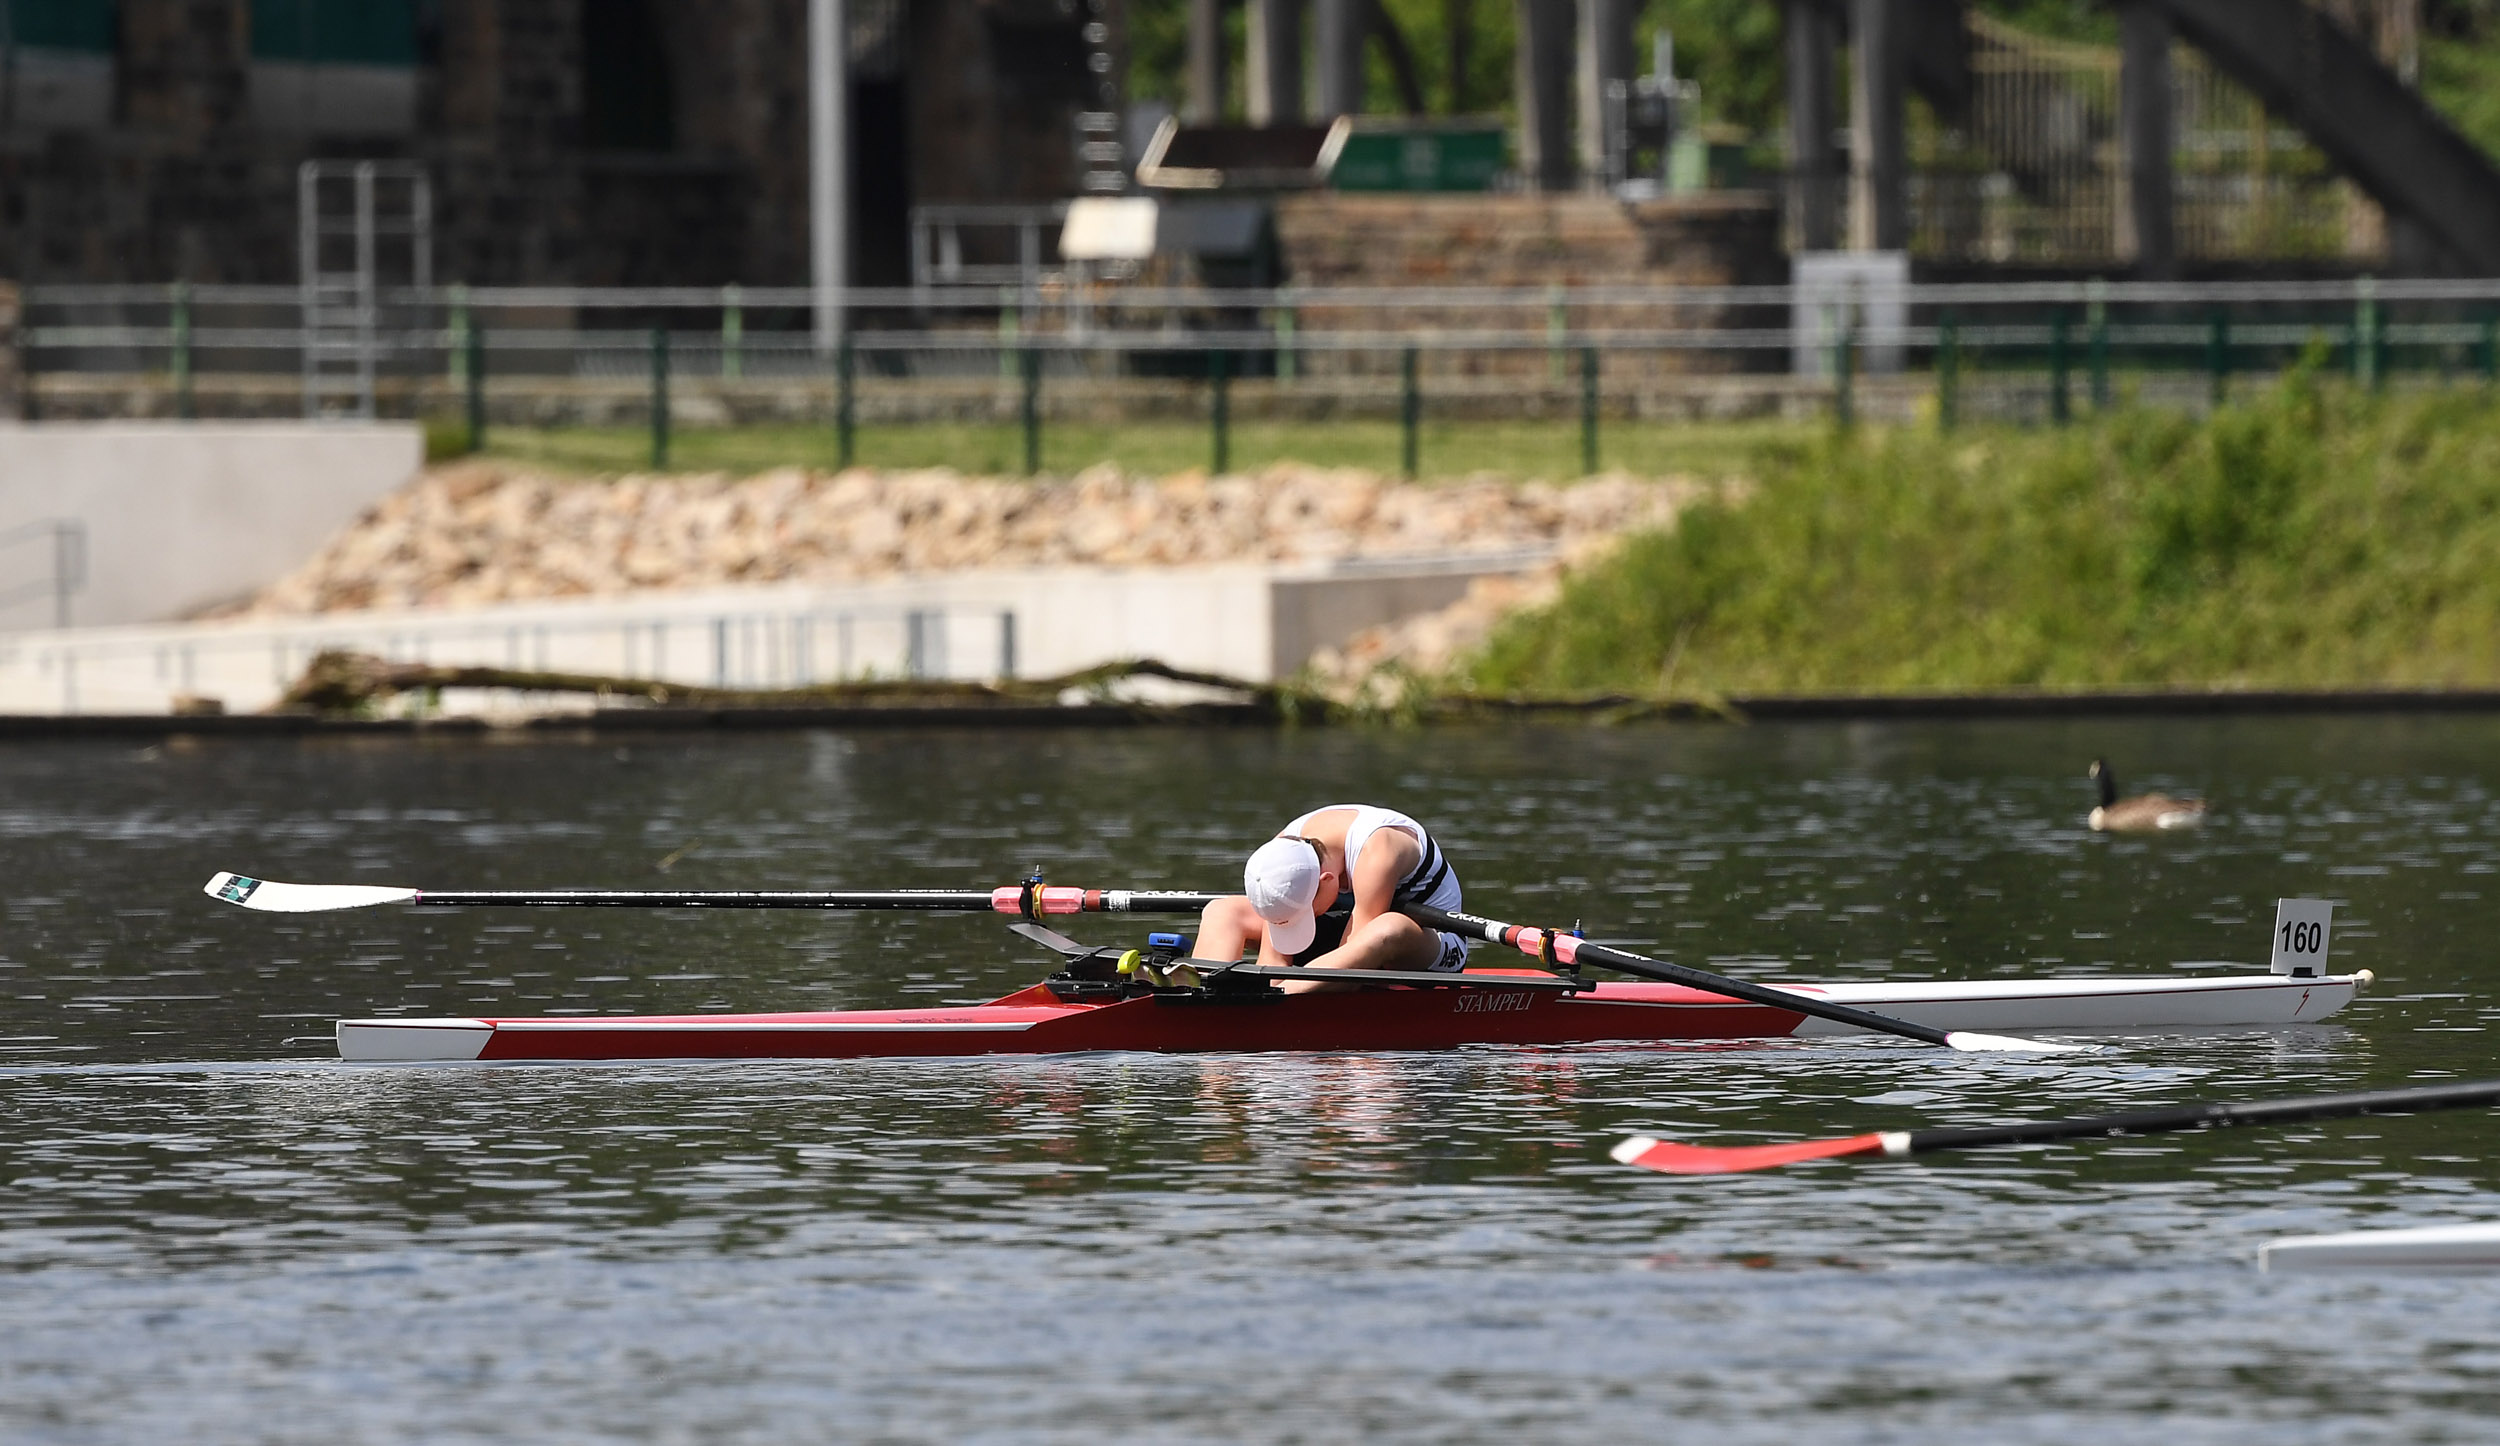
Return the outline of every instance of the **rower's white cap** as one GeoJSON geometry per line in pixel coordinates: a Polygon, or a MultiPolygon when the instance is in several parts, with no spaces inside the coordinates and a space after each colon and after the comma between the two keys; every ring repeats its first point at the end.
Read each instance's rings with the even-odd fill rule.
{"type": "Polygon", "coordinates": [[[1269,938],[1280,952],[1291,955],[1308,947],[1316,933],[1313,907],[1322,872],[1317,851],[1304,839],[1279,837],[1261,846],[1248,860],[1245,870],[1245,891],[1255,911],[1267,923],[1269,938]]]}

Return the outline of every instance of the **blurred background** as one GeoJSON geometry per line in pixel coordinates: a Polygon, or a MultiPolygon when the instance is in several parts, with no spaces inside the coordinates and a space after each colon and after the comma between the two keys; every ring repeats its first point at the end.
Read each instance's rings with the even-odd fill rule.
{"type": "MultiPolygon", "coordinates": [[[[555,477],[941,467],[976,476],[1234,476],[1313,466],[1402,479],[1752,478],[1827,422],[2054,429],[2139,408],[2205,418],[2295,368],[2367,394],[2489,388],[2500,363],[2500,5],[2490,0],[563,0],[559,0],[0,0],[0,413],[35,423],[0,443],[0,605],[10,626],[160,622],[270,604],[266,588],[425,466],[472,458],[555,477]],[[66,426],[145,421],[193,431],[82,434],[66,426]],[[323,440],[235,428],[310,420],[323,440]],[[115,543],[136,517],[161,536],[115,543]]],[[[789,577],[762,542],[749,560],[648,574],[636,587],[789,577]]],[[[1258,557],[1346,555],[1368,534],[1360,507],[1258,557]]],[[[1075,546],[1049,556],[1092,563],[1241,561],[1248,552],[1194,544],[1149,555],[1075,546]]],[[[1316,512],[1342,492],[1263,489],[1243,507],[1316,512]]],[[[603,574],[512,598],[628,586],[614,557],[603,574]]],[[[511,541],[455,545],[489,573],[512,559],[511,541]]],[[[887,666],[917,672],[945,649],[896,643],[887,666]]],[[[995,639],[954,649],[1011,665],[1018,650],[995,639]]],[[[1481,552],[1507,545],[1481,520],[1457,540],[1481,552]]],[[[1106,502],[1096,532],[1143,525],[1106,502]]],[[[710,675],[731,675],[718,616],[710,675]]],[[[43,697],[75,698],[50,662],[43,697]]]]}
{"type": "Polygon", "coordinates": [[[1644,414],[1767,415],[1804,406],[1792,379],[1826,377],[1844,340],[1860,372],[2019,360],[2035,369],[2207,371],[2279,364],[2318,328],[2361,369],[2488,368],[2490,292],[2472,287],[2372,293],[2362,279],[2477,278],[2500,270],[2500,9],[2486,0],[2123,0],[722,0],[9,0],[0,9],[0,275],[20,292],[0,331],[12,408],[38,417],[368,415],[435,417],[462,435],[473,400],[493,422],[639,424],[663,385],[680,422],[1016,421],[1024,370],[1040,374],[1050,415],[1096,422],[1203,414],[1211,375],[1244,382],[1243,420],[1297,408],[1289,384],[1322,375],[1325,404],[1395,420],[1410,367],[1427,398],[1569,415],[1588,348],[1608,404],[1644,414]]]}

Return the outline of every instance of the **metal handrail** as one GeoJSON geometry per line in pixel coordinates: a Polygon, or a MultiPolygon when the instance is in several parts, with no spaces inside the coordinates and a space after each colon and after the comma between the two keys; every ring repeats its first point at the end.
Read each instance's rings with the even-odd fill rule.
{"type": "Polygon", "coordinates": [[[1013,679],[1018,674],[1018,628],[1010,601],[979,600],[829,606],[629,609],[597,616],[434,617],[335,615],[80,633],[22,644],[0,633],[0,672],[31,669],[57,687],[61,714],[81,712],[81,691],[136,663],[171,695],[232,684],[238,663],[260,677],[246,696],[274,696],[295,680],[318,653],[335,648],[367,652],[396,661],[547,671],[559,663],[555,655],[569,646],[611,644],[619,676],[723,688],[789,688],[879,676],[872,654],[892,660],[904,677],[1013,679]],[[991,630],[995,651],[986,655],[948,645],[958,623],[991,630]],[[876,640],[858,635],[871,628],[890,634],[876,640]]]}
{"type": "MultiPolygon", "coordinates": [[[[1175,333],[1026,332],[1011,340],[961,332],[879,332],[859,334],[852,343],[858,353],[921,352],[983,354],[1028,350],[1047,354],[1233,351],[1241,352],[1360,353],[1416,348],[1425,351],[1540,351],[1597,346],[1613,350],[1748,350],[1788,348],[1798,335],[1792,326],[1720,329],[1575,326],[1556,331],[1420,328],[1411,331],[1303,329],[1284,339],[1269,329],[1213,328],[1175,333]]],[[[488,344],[493,353],[608,352],[638,356],[649,346],[649,329],[551,329],[497,333],[488,344]]],[[[29,327],[22,344],[37,349],[92,347],[168,348],[177,340],[171,327],[29,327]]],[[[2354,327],[2347,321],[2233,322],[2234,346],[2299,346],[2312,336],[2349,341],[2354,327]]],[[[300,332],[274,328],[193,328],[188,339],[200,351],[292,351],[302,345],[300,332]]],[[[2202,321],[2111,323],[2105,334],[2114,345],[2202,345],[2208,333],[2202,321]]],[[[2043,346],[2055,335],[2049,322],[1965,323],[1955,328],[1963,345],[2043,346]]],[[[2470,343],[2481,338],[2476,322],[2386,322],[2383,335],[2394,344],[2470,343]]],[[[1859,343],[1931,347],[1940,337],[1940,326],[1860,324],[1853,331],[1859,343]]],[[[431,329],[396,333],[380,343],[384,356],[444,352],[456,338],[449,332],[431,329]]],[[[749,334],[736,345],[746,355],[814,355],[812,340],[803,334],[749,334]]],[[[694,357],[724,346],[706,329],[670,333],[672,349],[694,357]]]]}
{"type": "Polygon", "coordinates": [[[70,597],[84,589],[87,581],[87,531],[82,519],[45,519],[0,532],[0,547],[44,537],[52,540],[52,576],[47,580],[0,590],[0,607],[51,593],[55,603],[55,627],[65,629],[71,626],[70,597]]]}
{"type": "MultiPolygon", "coordinates": [[[[1405,309],[1621,306],[1784,306],[1831,297],[1827,286],[1560,284],[1505,287],[1309,287],[1237,288],[1101,286],[1041,297],[1042,306],[1076,305],[1130,310],[1322,307],[1405,309]]],[[[1915,306],[2298,304],[2382,302],[2500,301],[2500,278],[2359,279],[2199,282],[2053,281],[1907,284],[1886,291],[1915,306]]],[[[805,287],[681,287],[435,286],[376,288],[376,299],[388,306],[484,309],[683,309],[813,310],[817,294],[805,287]]],[[[849,287],[837,303],[847,310],[991,310],[1032,300],[1000,286],[849,287]]],[[[171,284],[37,285],[22,290],[26,306],[171,305],[171,284]]],[[[187,291],[191,304],[294,306],[302,296],[298,286],[194,285],[187,291]]]]}

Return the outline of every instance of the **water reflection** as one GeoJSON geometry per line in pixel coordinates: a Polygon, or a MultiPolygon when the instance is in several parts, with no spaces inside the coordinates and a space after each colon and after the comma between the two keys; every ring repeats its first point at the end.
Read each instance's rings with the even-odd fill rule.
{"type": "Polygon", "coordinates": [[[2257,1240],[2298,1230],[2499,1216],[2484,1114],[2368,1120],[1675,1182],[1614,1167],[1603,1148],[1631,1129],[1727,1143],[1903,1125],[1962,1124],[2493,1073],[2486,877],[2500,864],[2500,811],[2483,772],[2500,724],[2361,719],[2299,722],[1306,734],[804,735],[592,749],[522,743],[16,747],[0,756],[0,1128],[0,1431],[251,1436],[275,1418],[333,1435],[790,1436],[837,1417],[870,1435],[1623,1436],[1690,1419],[1731,1440],[1788,1440],[1826,1420],[1923,1439],[2058,1440],[2143,1428],[2226,1437],[2305,1418],[2322,1434],[2466,1435],[2493,1401],[2485,1298],[2466,1283],[2262,1283],[2244,1264],[2257,1240]],[[1245,845],[1301,806],[1376,796],[1424,816],[1466,866],[1472,904],[1774,979],[2165,972],[2177,961],[2260,958],[2275,896],[2338,898],[2337,959],[2383,981],[2335,1023],[2273,1033],[2137,1040],[2077,1061],[1952,1056],[1890,1041],[1464,1051],[1440,1056],[1146,1057],[491,1068],[360,1068],[326,1059],[339,1014],[822,1008],[972,1001],[1010,992],[1048,967],[989,919],[673,913],[244,915],[198,896],[210,871],[439,886],[963,886],[1045,865],[1063,882],[1197,888],[1232,876],[1245,845]],[[2108,753],[2136,784],[2212,796],[2216,820],[2182,839],[2090,836],[2081,763],[2108,753]],[[218,1382],[171,1407],[166,1379],[218,1382]]]}

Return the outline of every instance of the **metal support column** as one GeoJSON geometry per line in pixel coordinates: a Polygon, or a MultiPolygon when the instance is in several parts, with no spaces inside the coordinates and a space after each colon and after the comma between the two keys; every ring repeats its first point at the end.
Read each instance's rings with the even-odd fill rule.
{"type": "Polygon", "coordinates": [[[653,326],[649,336],[651,465],[655,471],[668,468],[670,441],[670,338],[665,326],[653,326]]]}
{"type": "Polygon", "coordinates": [[[2052,318],[2050,345],[2050,413],[2052,422],[2060,427],[2065,425],[2071,420],[2069,339],[2070,323],[2066,310],[2061,307],[2052,318]]]}
{"type": "Polygon", "coordinates": [[[1837,124],[1835,60],[1838,38],[1831,14],[1819,0],[1786,0],[1784,7],[1788,125],[1788,205],[1795,224],[1795,246],[1806,251],[1831,250],[1838,245],[1841,158],[1833,139],[1837,124]]]}
{"type": "Polygon", "coordinates": [[[846,469],[854,464],[856,439],[855,384],[855,359],[853,338],[846,333],[840,340],[836,353],[837,397],[836,406],[836,445],[837,467],[846,469]]]}
{"type": "Polygon", "coordinates": [[[1850,245],[1854,250],[1895,251],[1905,248],[1908,239],[1904,118],[1905,62],[1901,42],[1901,0],[1852,0],[1853,41],[1850,245]]]}
{"type": "Polygon", "coordinates": [[[1297,123],[1303,118],[1302,0],[1248,0],[1247,114],[1251,124],[1261,126],[1297,123]]]}
{"type": "Polygon", "coordinates": [[[845,326],[841,299],[848,279],[849,173],[848,157],[850,108],[847,0],[809,0],[808,9],[810,252],[815,347],[819,355],[831,355],[845,326]]]}
{"type": "Polygon", "coordinates": [[[1313,58],[1317,69],[1317,121],[1325,124],[1342,115],[1359,115],[1364,109],[1366,20],[1374,0],[1313,0],[1314,34],[1313,58]]]}
{"type": "Polygon", "coordinates": [[[190,288],[188,281],[178,281],[173,285],[170,306],[170,334],[169,365],[175,397],[176,417],[187,421],[195,418],[193,378],[192,315],[190,288]]]}
{"type": "Polygon", "coordinates": [[[1401,425],[1401,474],[1411,480],[1417,476],[1419,467],[1420,390],[1418,376],[1418,351],[1410,346],[1402,352],[1400,413],[1401,425]]]}
{"type": "Polygon", "coordinates": [[[485,395],[486,373],[486,341],[484,327],[472,324],[466,331],[464,377],[469,454],[481,452],[485,447],[488,427],[485,395]]]}
{"type": "Polygon", "coordinates": [[[1609,82],[1630,82],[1635,69],[1633,38],[1635,7],[1630,0],[1578,0],[1577,87],[1580,165],[1583,176],[1598,180],[1608,175],[1608,153],[1606,89],[1609,82]]]}
{"type": "Polygon", "coordinates": [[[2210,313],[2206,359],[2210,388],[2209,407],[2217,411],[2227,404],[2231,360],[2228,315],[2218,306],[2210,313]]]}
{"type": "Polygon", "coordinates": [[[1210,374],[1210,411],[1212,442],[1211,475],[1221,475],[1229,471],[1229,355],[1223,349],[1213,349],[1208,354],[1210,374]]]}
{"type": "Polygon", "coordinates": [[[2120,8],[2121,58],[2119,132],[2122,182],[2117,191],[2116,250],[2134,263],[2138,275],[2157,279],[2172,276],[2176,268],[2172,155],[2175,142],[2171,56],[2172,28],[2168,13],[2157,0],[2130,0],[2120,8]]]}
{"type": "Polygon", "coordinates": [[[1020,417],[1023,447],[1023,474],[1029,476],[1038,474],[1041,469],[1041,421],[1039,396],[1041,376],[1041,358],[1037,351],[1029,347],[1021,352],[1022,386],[1020,404],[1020,417]]]}
{"type": "Polygon", "coordinates": [[[1212,124],[1224,119],[1228,73],[1223,0],[1189,0],[1186,59],[1187,81],[1183,118],[1195,124],[1212,124]]]}
{"type": "Polygon", "coordinates": [[[1536,190],[1556,191],[1570,187],[1572,171],[1569,92],[1572,73],[1572,12],[1569,0],[1520,0],[1517,9],[1518,43],[1514,74],[1521,128],[1518,150],[1521,173],[1536,190]]]}
{"type": "Polygon", "coordinates": [[[1949,310],[1940,317],[1935,365],[1938,423],[1941,430],[1950,431],[1956,427],[1958,420],[1960,354],[1957,323],[1949,310]]]}
{"type": "Polygon", "coordinates": [[[1599,351],[1595,345],[1583,347],[1581,360],[1581,473],[1585,476],[1594,474],[1598,471],[1600,410],[1599,351]]]}

